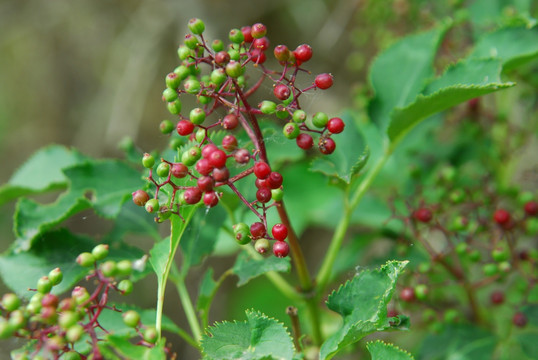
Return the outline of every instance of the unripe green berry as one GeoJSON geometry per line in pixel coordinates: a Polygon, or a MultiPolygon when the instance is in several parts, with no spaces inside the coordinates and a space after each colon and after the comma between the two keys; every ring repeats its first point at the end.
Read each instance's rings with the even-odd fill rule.
{"type": "Polygon", "coordinates": [[[201,157],[201,149],[195,146],[189,149],[189,150],[182,154],[182,162],[187,166],[191,166],[195,164],[197,160],[201,157]]]}
{"type": "Polygon", "coordinates": [[[181,83],[182,79],[180,77],[176,72],[172,72],[167,75],[165,79],[166,86],[171,89],[177,89],[181,83]]]}
{"type": "Polygon", "coordinates": [[[166,88],[163,92],[162,95],[163,99],[168,102],[172,102],[179,98],[176,90],[170,88],[166,88]]]}
{"type": "Polygon", "coordinates": [[[498,264],[498,270],[502,273],[508,273],[512,268],[511,264],[507,261],[503,261],[498,264]]]}
{"type": "Polygon", "coordinates": [[[124,323],[128,326],[134,328],[139,324],[140,320],[140,316],[137,312],[133,310],[129,310],[122,315],[124,323]]]}
{"type": "Polygon", "coordinates": [[[10,313],[8,322],[13,329],[16,330],[22,329],[26,325],[27,321],[27,318],[22,310],[15,310],[10,313]]]}
{"type": "Polygon", "coordinates": [[[431,269],[431,264],[428,262],[421,262],[418,266],[418,271],[421,273],[428,273],[431,269]]]}
{"type": "Polygon", "coordinates": [[[85,287],[77,286],[73,289],[72,293],[72,297],[77,305],[81,305],[85,303],[90,297],[90,295],[85,287]]]}
{"type": "Polygon", "coordinates": [[[233,226],[234,236],[236,242],[242,245],[248,244],[251,240],[249,236],[250,235],[249,226],[245,223],[238,223],[233,226]]]}
{"type": "Polygon", "coordinates": [[[220,52],[220,51],[224,50],[224,44],[222,40],[216,39],[214,40],[213,40],[211,44],[211,48],[216,52],[220,52]]]}
{"type": "Polygon", "coordinates": [[[167,108],[170,113],[175,115],[180,113],[182,106],[181,100],[177,99],[175,101],[167,103],[167,108]]]}
{"type": "Polygon", "coordinates": [[[480,251],[476,250],[474,250],[469,253],[469,258],[472,262],[476,262],[480,261],[481,257],[481,255],[480,251]]]}
{"type": "Polygon", "coordinates": [[[284,195],[284,193],[282,189],[273,189],[271,190],[272,196],[272,200],[276,202],[278,202],[282,200],[284,195]]]}
{"type": "Polygon", "coordinates": [[[174,72],[181,81],[185,80],[190,74],[190,71],[188,67],[184,65],[180,65],[174,69],[174,72]]]}
{"type": "Polygon", "coordinates": [[[240,29],[232,29],[229,34],[229,39],[232,43],[239,44],[243,42],[244,40],[244,36],[240,29]]]}
{"type": "Polygon", "coordinates": [[[109,253],[109,245],[107,244],[99,244],[92,249],[92,254],[96,260],[101,260],[107,257],[109,253]]]}
{"type": "Polygon", "coordinates": [[[76,260],[77,263],[81,266],[85,267],[89,267],[93,266],[96,260],[94,256],[90,253],[88,252],[84,252],[80,254],[79,254],[76,260]]]}
{"type": "Polygon", "coordinates": [[[229,48],[228,53],[230,56],[230,60],[239,61],[240,59],[240,55],[239,51],[238,51],[234,49],[230,49],[229,48]]]}
{"type": "Polygon", "coordinates": [[[164,120],[160,123],[159,128],[162,134],[169,134],[173,131],[175,127],[171,120],[164,120]]]}
{"type": "Polygon", "coordinates": [[[292,116],[293,121],[297,123],[303,123],[307,118],[306,112],[302,110],[298,109],[299,110],[295,110],[292,116]]]}
{"type": "Polygon", "coordinates": [[[277,118],[284,120],[288,118],[289,117],[289,113],[286,109],[281,106],[283,105],[278,105],[276,110],[276,114],[277,118]]]}
{"type": "Polygon", "coordinates": [[[265,254],[269,249],[270,245],[268,240],[264,238],[263,238],[256,240],[254,247],[257,252],[261,254],[265,254]]]}
{"type": "Polygon", "coordinates": [[[41,304],[42,301],[44,297],[44,294],[37,292],[31,297],[29,303],[32,303],[41,304]]]}
{"type": "Polygon", "coordinates": [[[84,333],[84,328],[79,324],[73,324],[66,332],[66,338],[69,342],[74,343],[78,341],[82,336],[84,333]]]}
{"type": "Polygon", "coordinates": [[[156,343],[156,342],[158,338],[158,334],[155,328],[153,327],[149,327],[144,330],[144,332],[143,337],[145,341],[152,344],[156,343]]]}
{"type": "Polygon", "coordinates": [[[420,284],[415,287],[415,295],[418,300],[425,300],[427,296],[428,292],[428,289],[426,285],[424,284],[420,284]]]}
{"type": "Polygon", "coordinates": [[[0,320],[0,339],[7,339],[12,336],[15,331],[11,325],[5,319],[1,319],[3,320],[0,320]]]}
{"type": "Polygon", "coordinates": [[[444,314],[444,321],[448,323],[452,323],[457,321],[459,319],[460,315],[459,311],[455,309],[448,309],[444,314]]]}
{"type": "Polygon", "coordinates": [[[111,260],[105,262],[100,265],[100,269],[104,276],[109,277],[113,277],[116,273],[116,262],[111,260]]]}
{"type": "Polygon", "coordinates": [[[276,103],[273,102],[268,100],[263,100],[259,105],[259,107],[262,113],[265,114],[273,114],[276,110],[276,103]]]}
{"type": "Polygon", "coordinates": [[[201,86],[199,81],[191,78],[185,81],[184,86],[185,91],[190,94],[197,94],[200,92],[201,86]]]}
{"type": "Polygon", "coordinates": [[[3,308],[8,311],[13,311],[19,308],[20,304],[21,304],[20,300],[16,294],[12,293],[8,293],[3,295],[1,302],[3,308]]]}
{"type": "Polygon", "coordinates": [[[328,122],[329,119],[327,114],[322,112],[319,112],[313,115],[312,121],[313,125],[319,128],[322,128],[326,126],[328,122]]]}
{"type": "Polygon", "coordinates": [[[189,117],[190,121],[196,125],[200,125],[205,121],[206,115],[204,110],[200,108],[195,108],[190,111],[190,115],[189,117]]]}
{"type": "Polygon", "coordinates": [[[227,77],[227,75],[224,69],[220,68],[216,68],[218,69],[213,70],[210,76],[211,81],[218,87],[226,81],[227,77]]]}
{"type": "Polygon", "coordinates": [[[167,162],[163,162],[159,164],[156,170],[157,175],[164,178],[168,176],[170,168],[170,164],[166,163],[167,162]]]}
{"type": "Polygon", "coordinates": [[[184,39],[184,43],[187,47],[188,48],[192,50],[196,49],[199,44],[198,39],[194,36],[190,34],[187,34],[184,39]]]}
{"type": "Polygon", "coordinates": [[[508,260],[510,255],[510,253],[508,249],[504,246],[496,246],[492,251],[491,255],[494,261],[498,262],[502,262],[508,260]]]}
{"type": "Polygon", "coordinates": [[[206,136],[206,130],[202,128],[201,128],[197,130],[195,136],[196,141],[200,143],[203,141],[206,136]]]}
{"type": "Polygon", "coordinates": [[[128,276],[131,274],[132,270],[132,262],[129,260],[122,260],[118,262],[116,266],[118,275],[121,276],[128,276]]]}
{"type": "Polygon", "coordinates": [[[52,287],[52,283],[48,277],[49,276],[44,276],[40,278],[37,283],[37,291],[43,294],[49,293],[51,291],[52,287]]]}
{"type": "Polygon", "coordinates": [[[62,358],[62,360],[80,360],[81,358],[81,356],[75,351],[71,351],[63,353],[62,358]]]}
{"type": "Polygon", "coordinates": [[[159,210],[159,219],[161,220],[165,220],[169,219],[172,213],[171,209],[166,205],[162,205],[159,210]]]}
{"type": "Polygon", "coordinates": [[[153,198],[153,199],[148,200],[145,205],[145,209],[148,213],[152,213],[156,212],[159,208],[159,203],[157,199],[153,198]]]}
{"type": "Polygon", "coordinates": [[[211,102],[212,98],[208,96],[200,95],[197,98],[199,103],[203,105],[209,104],[211,102]]]}
{"type": "Polygon", "coordinates": [[[76,311],[65,311],[60,314],[58,321],[58,323],[62,329],[68,329],[74,325],[78,322],[80,318],[79,315],[76,311]]]}
{"type": "Polygon", "coordinates": [[[493,276],[497,274],[498,274],[498,270],[499,270],[496,264],[492,263],[487,263],[489,264],[485,264],[482,269],[484,274],[487,276],[493,276]]]}
{"type": "Polygon", "coordinates": [[[58,285],[63,279],[63,274],[60,268],[55,268],[49,272],[48,276],[53,286],[58,285]]]}
{"type": "Polygon", "coordinates": [[[226,65],[225,70],[227,75],[233,78],[237,78],[243,74],[243,66],[242,68],[240,61],[230,60],[230,62],[226,65]]]}
{"type": "Polygon", "coordinates": [[[189,29],[193,34],[198,35],[202,34],[205,29],[205,25],[203,21],[197,18],[193,18],[189,20],[188,25],[189,29]]]}
{"type": "Polygon", "coordinates": [[[456,189],[452,191],[449,196],[450,197],[450,201],[456,204],[460,204],[461,203],[465,200],[465,193],[460,189],[456,189]]]}
{"type": "Polygon", "coordinates": [[[284,126],[283,131],[284,136],[289,139],[293,139],[297,138],[300,133],[300,130],[297,124],[292,122],[293,123],[288,123],[284,126]]]}
{"type": "Polygon", "coordinates": [[[127,295],[131,293],[133,290],[133,282],[127,279],[123,279],[118,285],[118,290],[120,290],[121,291],[123,295],[127,295]]]}
{"type": "Polygon", "coordinates": [[[467,243],[463,242],[459,242],[455,247],[455,250],[458,255],[462,256],[466,254],[467,252],[468,247],[467,243]]]}
{"type": "Polygon", "coordinates": [[[142,165],[146,168],[151,168],[153,167],[155,163],[155,159],[154,158],[151,154],[147,153],[146,152],[143,156],[142,161],[142,165]]]}

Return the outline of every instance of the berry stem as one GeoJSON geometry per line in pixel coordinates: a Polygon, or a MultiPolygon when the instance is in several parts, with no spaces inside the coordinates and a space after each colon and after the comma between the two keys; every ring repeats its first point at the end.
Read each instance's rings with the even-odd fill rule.
{"type": "Polygon", "coordinates": [[[171,277],[175,285],[188,322],[194,339],[198,342],[201,340],[201,334],[202,334],[199,322],[192,302],[187,289],[185,285],[185,274],[179,272],[175,266],[172,271],[179,274],[176,276],[171,277]]]}

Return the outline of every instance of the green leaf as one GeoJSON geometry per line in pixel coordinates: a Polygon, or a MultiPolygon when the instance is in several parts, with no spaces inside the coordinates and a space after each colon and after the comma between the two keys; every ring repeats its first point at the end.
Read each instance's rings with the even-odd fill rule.
{"type": "Polygon", "coordinates": [[[154,217],[149,214],[142,208],[136,205],[131,201],[127,201],[123,205],[119,214],[114,222],[114,226],[110,232],[104,237],[103,242],[111,243],[123,239],[126,234],[136,234],[140,236],[148,235],[159,241],[161,237],[158,230],[158,227],[154,220],[154,217]]]}
{"type": "Polygon", "coordinates": [[[233,272],[239,277],[238,287],[244,285],[251,280],[270,271],[285,272],[289,272],[291,268],[291,265],[289,257],[283,258],[279,258],[272,256],[259,260],[255,260],[249,257],[246,252],[241,252],[238,256],[233,268],[233,272]]]}
{"type": "Polygon", "coordinates": [[[259,312],[250,310],[246,311],[247,321],[243,322],[226,322],[218,323],[207,329],[207,333],[202,338],[201,344],[205,360],[212,360],[242,359],[245,360],[278,359],[287,360],[292,359],[294,352],[293,342],[284,325],[278,322],[274,319],[268,317],[259,312]]]}
{"type": "Polygon", "coordinates": [[[365,142],[358,129],[354,118],[351,112],[347,112],[342,115],[342,118],[346,124],[346,128],[344,132],[333,137],[337,145],[335,151],[330,155],[326,155],[320,156],[314,159],[310,167],[310,171],[318,172],[341,180],[348,184],[351,182],[352,177],[358,173],[366,164],[369,155],[369,151],[365,146],[365,142]]]}
{"type": "Polygon", "coordinates": [[[475,58],[497,58],[502,59],[503,71],[515,68],[537,57],[538,57],[538,27],[531,28],[521,27],[507,27],[488,34],[481,38],[476,44],[470,57],[475,58]]]}
{"type": "Polygon", "coordinates": [[[113,335],[107,335],[105,343],[107,347],[113,349],[115,353],[119,354],[124,358],[130,359],[151,360],[166,360],[166,355],[163,345],[157,345],[151,348],[142,345],[138,345],[132,344],[129,340],[119,336],[113,335]]]}
{"type": "Polygon", "coordinates": [[[359,273],[351,280],[329,295],[327,305],[332,310],[340,314],[343,318],[343,326],[323,343],[320,350],[320,360],[329,359],[346,346],[356,342],[365,336],[376,331],[382,331],[391,327],[387,318],[387,305],[395,288],[397,279],[408,262],[390,261],[378,269],[366,270],[359,273]]]}
{"type": "Polygon", "coordinates": [[[52,145],[41,149],[35,153],[17,170],[6,184],[0,187],[0,205],[15,198],[26,195],[40,193],[63,188],[67,185],[67,180],[62,169],[84,161],[85,157],[76,151],[59,145],[52,145]]]}
{"type": "Polygon", "coordinates": [[[388,344],[378,340],[377,341],[368,343],[367,348],[371,355],[373,360],[414,360],[413,356],[407,352],[397,347],[392,344],[388,344]]]}
{"type": "Polygon", "coordinates": [[[204,275],[201,283],[197,302],[196,306],[197,310],[203,313],[207,316],[212,299],[215,292],[219,284],[213,280],[213,268],[208,268],[204,275]]]}
{"type": "Polygon", "coordinates": [[[448,68],[444,74],[430,83],[421,94],[416,97],[415,101],[405,107],[396,108],[392,115],[392,119],[387,132],[392,142],[397,143],[408,131],[425,118],[438,112],[442,111],[460,103],[492,92],[514,86],[514,83],[504,83],[500,80],[501,64],[500,59],[470,59],[458,63],[448,68]]]}
{"type": "Polygon", "coordinates": [[[440,43],[449,26],[443,26],[427,32],[405,37],[391,46],[377,57],[371,67],[369,75],[369,79],[375,93],[375,97],[369,104],[369,116],[383,131],[389,126],[390,114],[395,107],[403,107],[413,101],[423,88],[427,80],[434,75],[433,61],[440,43]]]}

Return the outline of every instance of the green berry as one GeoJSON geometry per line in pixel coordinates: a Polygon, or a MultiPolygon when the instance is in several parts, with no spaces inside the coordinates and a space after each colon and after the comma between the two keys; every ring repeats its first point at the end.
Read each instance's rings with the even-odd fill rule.
{"type": "Polygon", "coordinates": [[[481,260],[481,255],[480,251],[476,250],[474,250],[469,253],[469,259],[473,262],[477,262],[481,260]]]}
{"type": "Polygon", "coordinates": [[[418,269],[419,272],[424,274],[429,272],[430,270],[431,272],[431,263],[427,262],[423,262],[419,264],[418,269]]]}
{"type": "Polygon", "coordinates": [[[205,111],[203,109],[199,108],[195,108],[190,111],[190,118],[189,116],[190,121],[196,125],[200,125],[205,121],[206,115],[205,111]]]}
{"type": "Polygon", "coordinates": [[[250,235],[249,226],[245,223],[238,223],[233,226],[234,236],[236,242],[242,245],[248,244],[251,240],[249,236],[250,235]]]}
{"type": "Polygon", "coordinates": [[[211,102],[212,98],[208,96],[200,95],[196,98],[198,98],[198,102],[204,105],[209,104],[211,102]]]}
{"type": "Polygon", "coordinates": [[[165,220],[169,219],[172,214],[172,212],[170,208],[166,205],[162,205],[159,210],[159,219],[161,220],[165,220]]]}
{"type": "Polygon", "coordinates": [[[284,120],[288,118],[289,117],[289,113],[282,105],[278,105],[280,106],[277,106],[276,113],[277,118],[284,120]]]}
{"type": "Polygon", "coordinates": [[[526,233],[531,236],[538,234],[538,218],[529,218],[526,220],[525,229],[526,233]]]}
{"type": "Polygon", "coordinates": [[[176,150],[181,147],[185,143],[185,139],[182,137],[175,137],[175,136],[171,138],[169,142],[169,148],[173,150],[176,150]]]}
{"type": "Polygon", "coordinates": [[[193,34],[198,35],[202,34],[205,29],[205,25],[203,21],[197,18],[193,18],[189,20],[188,25],[189,29],[193,34]]]}
{"type": "Polygon", "coordinates": [[[167,88],[173,89],[175,92],[175,89],[177,89],[181,83],[182,79],[176,72],[171,72],[173,73],[170,73],[166,76],[165,81],[167,88]]]}
{"type": "Polygon", "coordinates": [[[109,245],[107,244],[99,244],[93,248],[92,252],[91,252],[95,259],[97,260],[101,260],[107,257],[109,253],[109,245]]]}
{"type": "Polygon", "coordinates": [[[231,49],[227,51],[230,56],[230,60],[239,61],[240,59],[240,55],[239,51],[238,51],[234,49],[231,49]]]}
{"type": "Polygon", "coordinates": [[[465,199],[465,193],[460,189],[454,189],[449,195],[450,201],[456,204],[458,204],[462,203],[465,199]]]}
{"type": "Polygon", "coordinates": [[[60,284],[63,279],[63,274],[60,268],[55,268],[49,272],[48,276],[53,285],[54,286],[60,284]]]}
{"type": "Polygon", "coordinates": [[[503,261],[498,264],[498,270],[502,273],[508,273],[512,268],[511,264],[507,261],[503,261]]]}
{"type": "Polygon", "coordinates": [[[205,139],[206,135],[206,129],[201,128],[197,130],[195,136],[196,141],[200,143],[205,139]]]}
{"type": "Polygon", "coordinates": [[[8,322],[13,329],[17,330],[21,329],[26,325],[27,321],[27,317],[26,317],[24,312],[20,310],[15,310],[10,313],[8,322]]]}
{"type": "MultiPolygon", "coordinates": [[[[63,353],[62,358],[62,360],[81,360],[81,356],[75,351],[71,351],[63,353]]],[[[69,339],[68,340],[69,342],[69,339]]]]}
{"type": "Polygon", "coordinates": [[[156,170],[157,175],[164,178],[168,176],[170,168],[170,164],[166,163],[167,162],[163,162],[159,164],[156,170]]]}
{"type": "Polygon", "coordinates": [[[180,113],[182,106],[181,100],[177,99],[175,101],[167,103],[167,108],[170,113],[175,115],[180,113]]]}
{"type": "Polygon", "coordinates": [[[458,310],[454,309],[448,309],[444,314],[444,321],[448,323],[452,323],[457,321],[459,319],[460,315],[458,310]]]}
{"type": "Polygon", "coordinates": [[[140,316],[137,312],[133,310],[129,310],[122,315],[124,323],[128,326],[133,328],[137,327],[140,321],[140,316]]]}
{"type": "Polygon", "coordinates": [[[467,252],[468,247],[467,243],[463,242],[459,242],[455,247],[455,250],[458,255],[462,256],[466,254],[467,252]]]}
{"type": "Polygon", "coordinates": [[[148,200],[145,205],[145,209],[148,213],[152,213],[156,212],[159,208],[159,203],[157,199],[153,198],[153,199],[148,200]]]}
{"type": "Polygon", "coordinates": [[[75,311],[63,311],[60,315],[58,321],[59,324],[61,328],[66,329],[70,328],[71,327],[76,324],[79,320],[79,314],[75,311]]]}
{"type": "Polygon", "coordinates": [[[79,254],[76,260],[77,263],[81,266],[85,267],[89,267],[93,266],[96,260],[94,256],[90,253],[88,252],[84,252],[80,254],[79,254]]]}
{"type": "Polygon", "coordinates": [[[322,112],[319,112],[313,115],[312,121],[313,125],[319,128],[324,128],[327,124],[329,119],[327,114],[322,112]]]}
{"type": "Polygon", "coordinates": [[[224,44],[222,40],[221,40],[216,39],[212,41],[211,46],[211,47],[215,52],[219,52],[224,50],[224,44]]]}
{"type": "Polygon", "coordinates": [[[487,276],[493,276],[498,274],[498,270],[497,264],[493,263],[487,263],[489,264],[485,264],[482,269],[484,274],[487,276]]]}
{"type": "Polygon", "coordinates": [[[256,240],[254,247],[257,252],[261,254],[265,254],[269,249],[270,245],[268,240],[264,238],[263,238],[256,240]]]}
{"type": "Polygon", "coordinates": [[[127,279],[123,279],[118,285],[118,290],[120,290],[121,291],[123,295],[127,295],[131,293],[133,290],[133,282],[127,279]]]}
{"type": "Polygon", "coordinates": [[[16,294],[12,293],[8,293],[3,295],[1,302],[3,308],[8,311],[13,311],[19,308],[20,304],[21,304],[20,300],[16,294]]]}
{"type": "Polygon", "coordinates": [[[192,52],[189,48],[184,45],[180,45],[177,51],[179,59],[182,60],[182,61],[188,59],[191,55],[192,57],[192,52]]]}
{"type": "Polygon", "coordinates": [[[292,116],[293,121],[297,123],[304,123],[304,122],[307,118],[306,112],[302,110],[298,109],[299,110],[295,110],[292,116]]]}
{"type": "Polygon", "coordinates": [[[284,136],[289,139],[293,139],[297,138],[300,133],[300,131],[299,127],[296,123],[292,122],[293,123],[288,123],[284,126],[283,131],[284,136]]]}
{"type": "Polygon", "coordinates": [[[213,70],[210,76],[211,81],[218,87],[219,86],[225,82],[227,78],[227,75],[224,69],[220,68],[216,68],[218,69],[213,70]]]}
{"type": "Polygon", "coordinates": [[[197,48],[199,44],[198,39],[194,36],[190,34],[187,34],[184,39],[184,43],[189,49],[193,50],[197,48]]]}
{"type": "Polygon", "coordinates": [[[100,269],[104,276],[109,277],[113,277],[116,273],[117,269],[116,268],[116,262],[111,260],[105,262],[100,265],[100,269]]]}
{"type": "Polygon", "coordinates": [[[90,299],[90,295],[87,290],[86,288],[80,286],[76,286],[71,293],[72,297],[77,305],[81,305],[85,303],[90,299]]]}
{"type": "Polygon", "coordinates": [[[415,287],[415,295],[417,299],[421,300],[425,300],[427,296],[428,292],[428,289],[426,285],[424,284],[420,284],[415,287]]]}
{"type": "Polygon", "coordinates": [[[67,340],[72,343],[76,342],[81,338],[84,333],[84,328],[79,324],[74,324],[66,331],[66,335],[65,335],[67,340]]]}
{"type": "Polygon", "coordinates": [[[276,202],[278,202],[282,200],[284,195],[284,193],[282,189],[273,189],[271,190],[272,196],[272,200],[276,202]]]}
{"type": "Polygon", "coordinates": [[[146,168],[153,168],[155,161],[154,157],[148,153],[145,153],[143,156],[142,161],[142,165],[146,168]]]}
{"type": "Polygon", "coordinates": [[[263,100],[259,105],[259,107],[262,113],[267,115],[272,114],[276,111],[276,103],[273,102],[268,100],[263,100]]]}
{"type": "Polygon", "coordinates": [[[175,127],[171,120],[164,120],[160,123],[159,128],[162,134],[169,134],[173,131],[175,127]]]}
{"type": "Polygon", "coordinates": [[[178,77],[181,81],[186,79],[190,74],[190,70],[187,66],[183,65],[180,65],[174,69],[174,72],[178,77]]]}
{"type": "Polygon", "coordinates": [[[201,157],[201,149],[195,146],[193,147],[192,147],[187,151],[182,154],[182,162],[187,166],[191,166],[195,164],[197,160],[201,157]]]}
{"type": "Polygon", "coordinates": [[[132,262],[129,260],[122,260],[118,262],[116,266],[117,268],[117,272],[119,276],[128,276],[131,274],[132,270],[132,262]]]}
{"type": "Polygon", "coordinates": [[[145,341],[152,344],[156,343],[156,342],[158,338],[158,334],[155,328],[153,327],[147,327],[144,332],[143,337],[145,341]]]}
{"type": "Polygon", "coordinates": [[[232,29],[229,33],[229,39],[232,43],[239,44],[243,42],[244,40],[244,36],[240,29],[232,29]]]}
{"type": "Polygon", "coordinates": [[[498,262],[502,262],[508,260],[510,256],[510,253],[508,249],[504,246],[496,246],[492,251],[491,255],[494,261],[498,262]]]}
{"type": "Polygon", "coordinates": [[[0,339],[7,339],[12,336],[15,331],[15,330],[6,320],[2,318],[0,321],[0,339]]]}
{"type": "Polygon", "coordinates": [[[179,98],[176,90],[170,88],[166,88],[163,92],[162,95],[163,99],[168,102],[172,102],[179,98]]]}
{"type": "Polygon", "coordinates": [[[242,68],[240,61],[230,60],[226,66],[225,69],[227,75],[233,78],[237,78],[243,74],[243,66],[242,68]]]}
{"type": "Polygon", "coordinates": [[[185,91],[190,94],[197,94],[200,92],[201,86],[199,81],[191,78],[185,81],[184,86],[185,91]]]}

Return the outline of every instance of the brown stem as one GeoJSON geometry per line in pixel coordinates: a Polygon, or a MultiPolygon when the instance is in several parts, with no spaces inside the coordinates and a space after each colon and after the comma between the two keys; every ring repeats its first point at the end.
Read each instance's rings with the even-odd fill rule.
{"type": "Polygon", "coordinates": [[[301,333],[300,325],[298,315],[298,310],[296,307],[292,306],[287,306],[286,311],[287,315],[289,315],[292,324],[293,338],[294,343],[297,352],[300,352],[302,348],[300,341],[301,333]]]}

